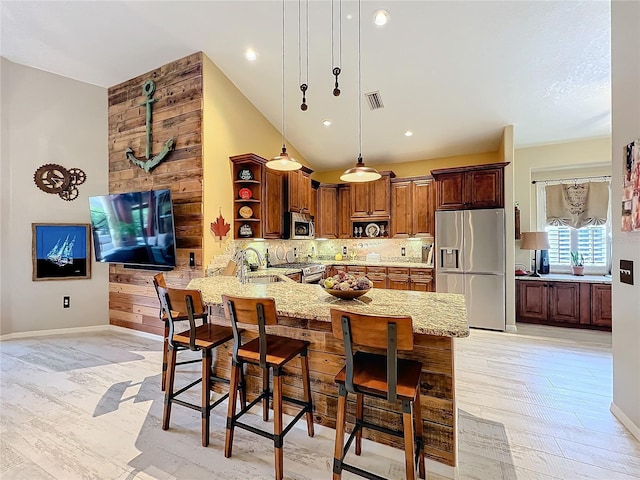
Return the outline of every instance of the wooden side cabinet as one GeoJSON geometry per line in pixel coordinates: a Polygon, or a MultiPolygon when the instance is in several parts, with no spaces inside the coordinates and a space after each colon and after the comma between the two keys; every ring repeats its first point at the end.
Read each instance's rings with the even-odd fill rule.
{"type": "Polygon", "coordinates": [[[474,209],[487,208],[504,208],[504,168],[508,163],[502,163],[432,170],[431,173],[436,181],[436,210],[444,210],[474,209]]]}
{"type": "Polygon", "coordinates": [[[316,237],[321,238],[335,239],[339,238],[338,233],[338,189],[336,185],[321,185],[318,189],[318,214],[316,217],[316,237]]]}
{"type": "Polygon", "coordinates": [[[277,239],[284,238],[284,226],[283,222],[284,218],[283,202],[284,188],[284,176],[282,172],[264,168],[264,193],[263,214],[264,218],[263,223],[263,238],[268,239],[277,239]]]}
{"type": "Polygon", "coordinates": [[[435,210],[433,181],[429,176],[415,179],[405,179],[391,182],[391,237],[402,238],[417,236],[434,236],[435,210]]]}
{"type": "Polygon", "coordinates": [[[517,280],[516,297],[516,303],[517,321],[522,322],[572,327],[570,326],[607,330],[611,329],[611,286],[607,284],[596,284],[583,282],[550,281],[538,280],[517,280]]]}

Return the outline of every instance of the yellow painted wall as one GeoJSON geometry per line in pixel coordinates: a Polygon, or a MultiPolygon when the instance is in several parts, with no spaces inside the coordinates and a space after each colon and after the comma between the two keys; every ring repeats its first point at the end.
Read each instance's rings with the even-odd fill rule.
{"type": "MultiPolygon", "coordinates": [[[[234,85],[207,56],[203,54],[203,137],[204,197],[203,201],[204,211],[203,271],[213,256],[223,252],[228,242],[233,239],[233,228],[234,208],[232,196],[232,185],[230,156],[248,153],[253,153],[268,159],[280,152],[282,144],[282,135],[234,85]],[[231,226],[230,233],[220,241],[210,230],[210,224],[218,217],[220,209],[224,218],[231,226]]],[[[307,165],[306,161],[294,147],[287,143],[287,149],[290,155],[307,165]]]]}
{"type": "MultiPolygon", "coordinates": [[[[432,169],[484,164],[501,162],[496,151],[485,153],[428,159],[408,162],[368,165],[374,167],[380,171],[392,170],[398,177],[407,177],[425,175],[429,175],[432,169]]],[[[324,183],[340,183],[339,177],[344,171],[344,169],[312,173],[312,178],[324,183]]]]}
{"type": "MultiPolygon", "coordinates": [[[[568,178],[577,176],[604,175],[611,175],[611,137],[600,138],[517,149],[515,153],[514,194],[514,201],[519,203],[521,214],[521,231],[536,231],[536,188],[530,183],[534,179],[538,180],[568,178]]],[[[522,263],[528,266],[532,257],[532,252],[519,250],[520,241],[516,241],[516,263],[522,263]]]]}

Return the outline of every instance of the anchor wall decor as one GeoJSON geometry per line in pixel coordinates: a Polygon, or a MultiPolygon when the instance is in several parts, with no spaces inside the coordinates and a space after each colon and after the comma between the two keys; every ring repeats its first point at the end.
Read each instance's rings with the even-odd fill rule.
{"type": "Polygon", "coordinates": [[[129,161],[138,166],[148,173],[163,161],[167,156],[175,147],[175,137],[170,138],[164,145],[161,151],[156,155],[151,158],[152,134],[152,104],[158,100],[152,98],[155,91],[155,83],[151,80],[147,80],[142,87],[143,91],[147,98],[141,105],[146,107],[146,160],[140,160],[135,156],[132,148],[128,147],[125,151],[126,157],[129,161]]]}

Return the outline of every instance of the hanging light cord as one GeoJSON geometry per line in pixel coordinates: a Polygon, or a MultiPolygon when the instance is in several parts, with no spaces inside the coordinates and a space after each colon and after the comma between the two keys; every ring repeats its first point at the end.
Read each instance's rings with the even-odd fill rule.
{"type": "Polygon", "coordinates": [[[282,5],[282,148],[284,153],[286,151],[285,138],[285,73],[285,0],[283,0],[282,5]]]}
{"type": "Polygon", "coordinates": [[[358,103],[359,125],[359,162],[362,158],[362,111],[361,102],[362,98],[361,89],[362,88],[361,83],[361,10],[360,12],[361,4],[361,0],[358,0],[358,103]]]}
{"type": "Polygon", "coordinates": [[[309,108],[306,103],[306,92],[308,89],[309,67],[309,4],[307,0],[306,5],[306,71],[304,84],[302,78],[302,62],[301,55],[302,57],[301,40],[301,0],[298,0],[298,50],[299,72],[299,79],[300,89],[302,92],[302,102],[300,106],[301,110],[305,111],[309,108]]]}
{"type": "Polygon", "coordinates": [[[338,42],[339,56],[339,65],[334,67],[335,61],[334,52],[335,54],[334,39],[335,35],[334,30],[335,17],[334,12],[334,0],[331,0],[331,51],[332,73],[335,77],[333,96],[339,96],[341,92],[339,88],[339,80],[338,78],[341,72],[342,58],[342,44],[341,40],[342,24],[342,0],[339,0],[339,38],[338,42]]]}

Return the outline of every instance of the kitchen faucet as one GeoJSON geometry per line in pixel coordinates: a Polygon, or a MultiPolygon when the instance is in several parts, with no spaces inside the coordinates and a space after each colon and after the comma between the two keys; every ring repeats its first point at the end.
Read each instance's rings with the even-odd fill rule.
{"type": "Polygon", "coordinates": [[[246,261],[246,257],[247,251],[253,251],[256,255],[258,260],[258,264],[262,265],[264,261],[262,255],[255,248],[251,247],[246,247],[246,248],[239,250],[234,257],[234,260],[241,265],[237,273],[238,278],[241,284],[248,284],[248,275],[246,261]]]}

